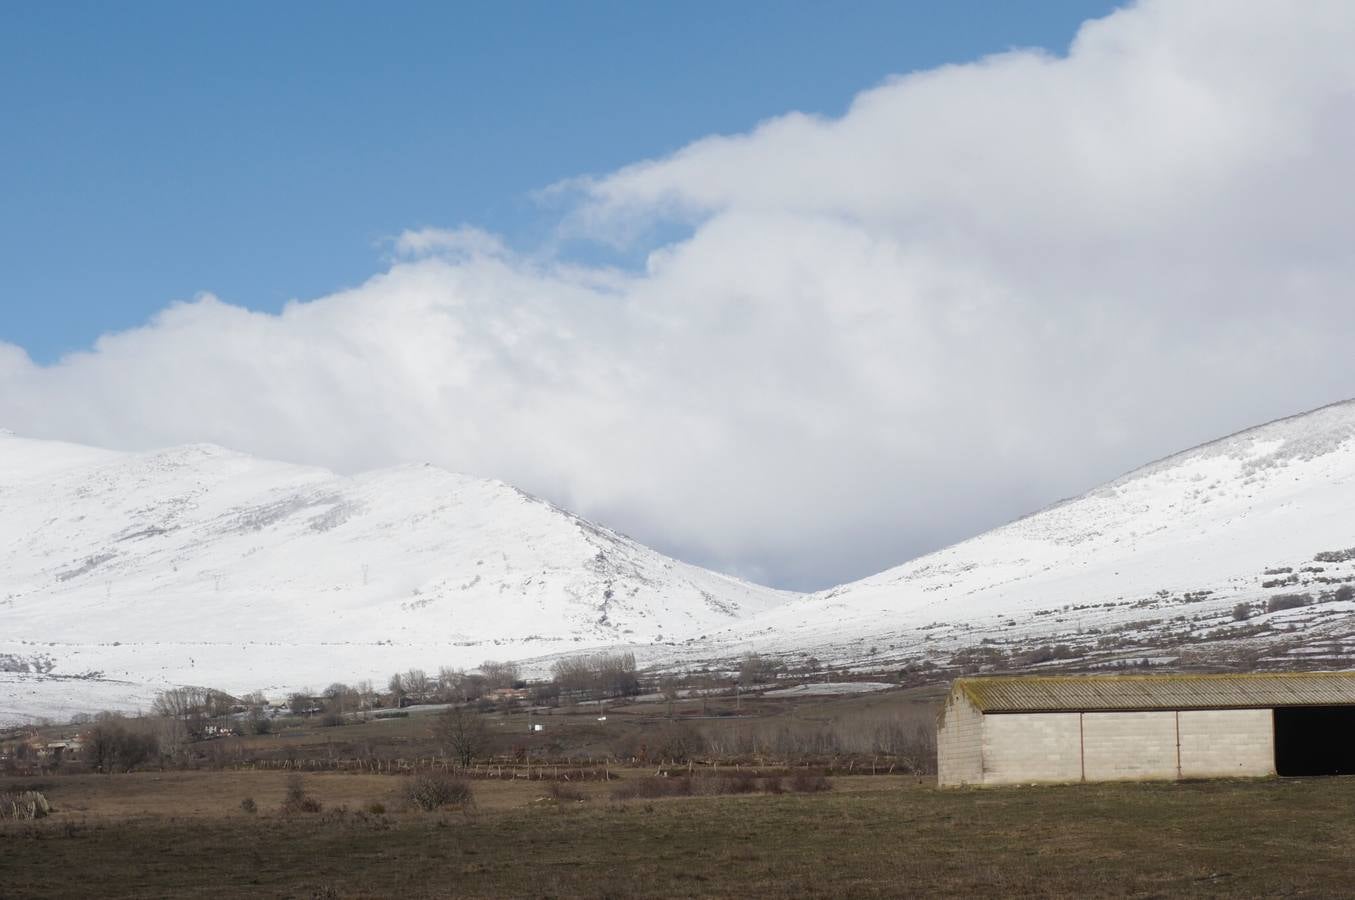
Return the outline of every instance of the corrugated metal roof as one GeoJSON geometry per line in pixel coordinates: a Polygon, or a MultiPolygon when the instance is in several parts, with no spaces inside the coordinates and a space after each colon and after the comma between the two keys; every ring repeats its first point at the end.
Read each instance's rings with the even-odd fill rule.
{"type": "Polygon", "coordinates": [[[1215,709],[1339,705],[1355,705],[1355,672],[1308,672],[1239,674],[1011,676],[959,678],[954,685],[982,712],[1101,711],[1215,709]]]}

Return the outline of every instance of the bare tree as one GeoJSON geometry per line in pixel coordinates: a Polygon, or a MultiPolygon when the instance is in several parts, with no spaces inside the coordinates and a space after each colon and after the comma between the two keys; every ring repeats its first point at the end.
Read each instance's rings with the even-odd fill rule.
{"type": "Polygon", "coordinates": [[[639,693],[639,682],[634,653],[601,653],[594,656],[591,662],[596,672],[598,687],[605,695],[618,697],[633,695],[639,693]]]}
{"type": "Polygon", "coordinates": [[[288,695],[288,705],[289,709],[293,714],[300,715],[308,714],[313,708],[314,704],[312,699],[307,693],[299,692],[295,692],[288,695]]]}
{"type": "Polygon", "coordinates": [[[739,684],[747,686],[768,681],[774,680],[783,666],[775,660],[766,659],[755,653],[746,653],[741,661],[738,676],[739,684]]]}
{"type": "Polygon", "coordinates": [[[479,667],[480,672],[484,677],[488,686],[492,688],[505,688],[512,687],[519,679],[519,666],[513,662],[501,662],[493,660],[485,660],[479,667]]]}
{"type": "Polygon", "coordinates": [[[439,699],[445,701],[461,700],[460,691],[465,678],[464,670],[448,666],[441,666],[438,672],[437,679],[437,687],[439,699]]]}
{"type": "Polygon", "coordinates": [[[155,720],[158,739],[162,751],[168,756],[176,757],[185,751],[190,740],[187,723],[182,719],[163,716],[155,720]]]}
{"type": "Polygon", "coordinates": [[[412,668],[403,675],[404,687],[407,693],[418,700],[424,700],[429,692],[430,682],[426,673],[423,669],[412,668]]]}
{"type": "Polygon", "coordinates": [[[611,696],[625,696],[638,693],[639,681],[634,655],[630,653],[604,653],[570,657],[559,660],[552,667],[553,678],[562,692],[611,696]]]}
{"type": "Polygon", "coordinates": [[[434,736],[445,754],[455,759],[461,767],[469,767],[477,757],[483,755],[489,744],[489,734],[483,719],[480,715],[462,707],[453,707],[438,716],[433,728],[434,736]]]}
{"type": "Polygon", "coordinates": [[[162,740],[168,752],[177,753],[188,741],[201,739],[205,733],[209,720],[227,715],[235,703],[234,698],[223,692],[207,688],[192,686],[181,686],[158,693],[152,705],[153,712],[162,718],[161,733],[162,740]]]}
{"type": "Polygon", "coordinates": [[[94,771],[107,774],[115,769],[121,732],[126,731],[121,724],[110,721],[102,721],[90,729],[84,736],[82,753],[86,761],[94,771]]]}
{"type": "Polygon", "coordinates": [[[557,660],[552,667],[552,676],[562,692],[584,693],[592,689],[594,685],[593,673],[586,656],[575,656],[557,660]]]}
{"type": "Polygon", "coordinates": [[[116,771],[128,771],[159,754],[159,743],[155,735],[144,731],[130,729],[123,717],[112,714],[101,714],[93,727],[86,733],[82,752],[86,760],[94,770],[105,774],[116,771]]]}
{"type": "Polygon", "coordinates": [[[666,674],[661,676],[658,683],[659,691],[665,699],[667,706],[667,714],[670,720],[674,715],[674,705],[679,695],[677,678],[670,674],[666,674]]]}
{"type": "Polygon", "coordinates": [[[395,673],[390,678],[388,684],[388,689],[392,696],[394,703],[397,707],[403,705],[403,700],[407,693],[404,677],[401,673],[395,673]]]}

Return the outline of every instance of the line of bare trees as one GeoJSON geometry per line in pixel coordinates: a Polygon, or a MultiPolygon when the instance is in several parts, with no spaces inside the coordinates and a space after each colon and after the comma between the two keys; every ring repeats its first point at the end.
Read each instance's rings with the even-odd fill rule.
{"type": "Polygon", "coordinates": [[[897,759],[907,772],[933,773],[936,759],[935,730],[927,720],[884,713],[860,713],[825,722],[791,721],[771,722],[732,729],[713,729],[705,737],[705,751],[717,756],[764,756],[784,759],[838,755],[875,755],[897,759]]]}
{"type": "Polygon", "coordinates": [[[557,661],[552,667],[553,679],[561,693],[592,698],[605,698],[631,696],[640,693],[640,681],[633,653],[612,653],[603,652],[565,658],[557,661]]]}
{"type": "Polygon", "coordinates": [[[165,690],[158,694],[152,704],[152,713],[159,718],[157,735],[161,751],[169,755],[178,755],[190,741],[202,740],[211,721],[229,715],[240,701],[224,692],[204,687],[184,686],[165,690]]]}
{"type": "Polygon", "coordinates": [[[476,701],[489,692],[498,689],[524,686],[518,664],[510,661],[485,660],[477,669],[470,672],[457,667],[441,667],[434,676],[422,669],[414,668],[392,675],[388,682],[388,698],[397,706],[405,702],[422,702],[463,703],[476,701]]]}
{"type": "Polygon", "coordinates": [[[100,714],[84,736],[84,743],[81,751],[85,761],[93,771],[102,773],[127,772],[142,764],[158,760],[161,754],[161,745],[156,732],[143,724],[135,725],[117,714],[106,713],[100,714]]]}

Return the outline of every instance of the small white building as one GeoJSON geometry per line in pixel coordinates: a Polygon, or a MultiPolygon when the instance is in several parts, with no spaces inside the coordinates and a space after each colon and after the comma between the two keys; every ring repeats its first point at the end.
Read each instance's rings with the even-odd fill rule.
{"type": "Polygon", "coordinates": [[[938,782],[943,786],[1293,775],[1355,774],[1355,672],[1221,675],[1098,675],[974,677],[956,679],[938,722],[938,782]]]}

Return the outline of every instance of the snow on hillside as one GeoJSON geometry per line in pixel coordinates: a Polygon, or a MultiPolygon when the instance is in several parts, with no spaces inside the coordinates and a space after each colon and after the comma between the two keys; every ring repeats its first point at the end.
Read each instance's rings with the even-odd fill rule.
{"type": "Polygon", "coordinates": [[[487,658],[522,659],[541,672],[552,657],[602,646],[628,646],[646,662],[673,668],[726,663],[748,651],[875,670],[924,667],[939,673],[1066,665],[1090,667],[1136,664],[1348,667],[1355,664],[1355,401],[1267,424],[1153,463],[1079,497],[867,579],[808,596],[779,592],[683,564],[504,485],[416,464],[347,478],[322,470],[259,460],[203,444],[146,454],[121,454],[0,434],[0,720],[145,705],[162,685],[187,683],[271,693],[442,665],[472,666],[487,658]]]}
{"type": "Polygon", "coordinates": [[[81,711],[92,704],[134,708],[167,683],[203,684],[228,690],[319,688],[334,680],[379,679],[412,666],[474,665],[487,658],[518,658],[619,643],[649,644],[700,635],[781,603],[792,596],[678,562],[498,482],[460,476],[428,465],[411,465],[344,478],[320,469],[264,461],[205,444],[134,455],[0,435],[0,720],[81,711]]]}
{"type": "Polygon", "coordinates": [[[1348,666],[1355,657],[1355,605],[1337,590],[1355,579],[1355,559],[1340,559],[1355,543],[1355,402],[1346,402],[1261,426],[1150,464],[1082,496],[885,572],[784,605],[685,649],[687,659],[728,656],[738,648],[791,655],[815,654],[826,660],[869,667],[926,663],[978,667],[1042,663],[1041,644],[1059,645],[1062,659],[1140,659],[1156,649],[1170,649],[1172,660],[1219,664],[1250,652],[1262,665],[1300,662],[1348,666]],[[1273,605],[1304,603],[1291,609],[1265,612],[1276,595],[1290,598],[1273,605]]]}

